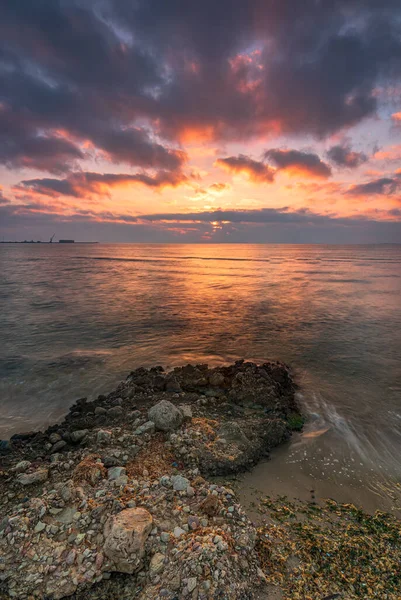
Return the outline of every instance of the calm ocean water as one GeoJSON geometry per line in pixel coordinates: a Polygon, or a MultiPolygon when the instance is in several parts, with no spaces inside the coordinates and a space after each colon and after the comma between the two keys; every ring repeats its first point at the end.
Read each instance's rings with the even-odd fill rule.
{"type": "Polygon", "coordinates": [[[302,401],[311,418],[304,434],[292,447],[289,455],[293,464],[315,479],[338,478],[339,485],[349,480],[379,492],[383,485],[391,495],[401,480],[401,246],[155,245],[0,245],[0,438],[6,438],[14,432],[42,427],[60,418],[75,399],[108,391],[133,368],[158,364],[168,367],[188,362],[225,363],[241,357],[258,361],[274,357],[292,365],[302,388],[302,401]]]}

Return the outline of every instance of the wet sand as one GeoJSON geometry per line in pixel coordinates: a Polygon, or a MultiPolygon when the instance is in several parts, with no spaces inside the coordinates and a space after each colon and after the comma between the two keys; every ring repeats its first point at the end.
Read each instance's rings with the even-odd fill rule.
{"type": "Polygon", "coordinates": [[[269,496],[273,498],[284,495],[290,500],[298,500],[322,504],[324,500],[330,498],[342,503],[352,503],[372,514],[377,510],[390,512],[401,518],[401,487],[399,483],[391,480],[362,459],[347,452],[334,432],[327,429],[316,431],[311,423],[302,434],[294,434],[290,442],[272,451],[270,459],[262,462],[250,471],[240,477],[237,484],[240,502],[255,521],[261,520],[257,507],[260,497],[269,496]]]}

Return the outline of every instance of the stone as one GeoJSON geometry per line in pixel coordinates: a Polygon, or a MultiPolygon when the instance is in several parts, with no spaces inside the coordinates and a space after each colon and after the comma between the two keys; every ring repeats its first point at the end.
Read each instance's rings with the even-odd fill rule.
{"type": "Polygon", "coordinates": [[[112,432],[107,430],[99,430],[97,434],[97,442],[100,443],[105,443],[110,441],[112,437],[112,432]]]}
{"type": "Polygon", "coordinates": [[[180,406],[179,409],[183,417],[184,421],[189,421],[192,419],[193,413],[192,415],[192,410],[190,405],[189,405],[184,404],[180,406]]]}
{"type": "Polygon", "coordinates": [[[196,588],[197,584],[197,578],[195,577],[190,577],[192,578],[188,578],[187,585],[188,590],[190,593],[196,588]]]}
{"type": "Polygon", "coordinates": [[[94,412],[96,416],[103,415],[104,415],[108,412],[107,411],[104,407],[98,406],[97,405],[94,412]]]}
{"type": "Polygon", "coordinates": [[[221,387],[224,383],[224,376],[221,374],[223,373],[215,372],[210,376],[209,381],[210,385],[214,387],[221,387]]]}
{"type": "Polygon", "coordinates": [[[108,468],[118,466],[118,465],[120,461],[115,457],[111,456],[107,456],[103,458],[102,461],[105,467],[108,468]]]}
{"type": "Polygon", "coordinates": [[[65,447],[67,446],[67,442],[66,442],[63,440],[59,440],[53,445],[50,451],[51,454],[57,453],[65,447]]]}
{"type": "Polygon", "coordinates": [[[180,385],[174,377],[171,377],[166,381],[165,386],[166,391],[174,393],[180,393],[182,390],[180,385]]]}
{"type": "Polygon", "coordinates": [[[215,516],[220,512],[222,505],[220,501],[216,495],[210,494],[203,501],[200,505],[200,510],[204,513],[210,517],[215,516]]]}
{"type": "Polygon", "coordinates": [[[46,524],[43,522],[39,521],[36,525],[34,529],[34,530],[35,533],[39,533],[45,529],[46,528],[46,524]]]}
{"type": "Polygon", "coordinates": [[[44,482],[48,479],[49,473],[48,469],[39,469],[31,473],[24,473],[17,475],[17,482],[24,486],[31,485],[44,482]]]}
{"type": "Polygon", "coordinates": [[[168,543],[170,540],[170,533],[168,532],[161,532],[160,538],[163,543],[168,543]]]}
{"type": "Polygon", "coordinates": [[[172,403],[166,400],[162,400],[151,408],[148,413],[148,417],[155,425],[156,429],[163,431],[172,431],[180,427],[183,421],[183,416],[179,409],[172,403]]]}
{"type": "Polygon", "coordinates": [[[124,467],[116,466],[115,466],[108,469],[108,480],[112,481],[117,479],[122,476],[126,476],[126,470],[124,467]]]}
{"type": "Polygon", "coordinates": [[[173,533],[174,537],[177,538],[181,537],[182,535],[186,533],[185,530],[178,526],[174,528],[173,533]]]}
{"type": "Polygon", "coordinates": [[[150,513],[144,508],[130,508],[122,511],[116,515],[111,515],[106,522],[104,529],[104,535],[105,539],[103,551],[106,557],[113,563],[112,570],[124,573],[132,574],[141,568],[142,561],[145,551],[145,543],[152,528],[153,519],[150,513]]]}
{"type": "Polygon", "coordinates": [[[150,574],[151,577],[158,574],[162,572],[164,568],[164,561],[165,557],[164,554],[160,553],[155,553],[157,554],[154,554],[150,562],[149,570],[150,574]]]}
{"type": "Polygon", "coordinates": [[[77,444],[83,441],[83,440],[86,436],[88,434],[88,430],[84,429],[85,430],[78,430],[71,432],[70,436],[71,442],[77,444]]]}
{"type": "Polygon", "coordinates": [[[60,435],[57,433],[53,433],[49,436],[49,440],[52,445],[57,443],[58,442],[62,439],[60,435]]]}
{"type": "Polygon", "coordinates": [[[147,433],[152,434],[150,433],[154,433],[155,429],[155,424],[151,421],[147,421],[142,425],[135,430],[135,435],[141,435],[147,433]]]}
{"type": "Polygon", "coordinates": [[[113,418],[115,418],[119,417],[123,415],[123,411],[122,407],[117,405],[109,409],[108,408],[107,415],[113,418]]]}
{"type": "Polygon", "coordinates": [[[27,460],[22,460],[24,461],[21,461],[15,466],[14,471],[18,473],[22,473],[26,472],[31,465],[31,462],[27,460]]]}
{"type": "Polygon", "coordinates": [[[173,489],[176,491],[183,491],[187,489],[190,483],[188,479],[180,475],[170,477],[173,484],[173,489]]]}
{"type": "Polygon", "coordinates": [[[188,486],[186,489],[187,496],[189,497],[193,497],[195,494],[195,490],[192,486],[188,486]]]}

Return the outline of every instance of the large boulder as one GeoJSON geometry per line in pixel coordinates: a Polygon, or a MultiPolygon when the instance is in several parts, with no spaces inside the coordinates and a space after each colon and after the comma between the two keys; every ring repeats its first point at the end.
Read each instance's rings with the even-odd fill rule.
{"type": "Polygon", "coordinates": [[[183,416],[180,410],[172,403],[166,400],[162,400],[151,408],[148,413],[148,417],[155,425],[156,429],[163,431],[172,431],[180,427],[183,421],[183,416]]]}
{"type": "Polygon", "coordinates": [[[104,544],[104,554],[111,562],[110,570],[131,574],[140,569],[145,551],[145,543],[152,528],[152,516],[145,508],[128,508],[115,515],[110,516],[105,525],[104,530],[105,543],[104,544]]]}

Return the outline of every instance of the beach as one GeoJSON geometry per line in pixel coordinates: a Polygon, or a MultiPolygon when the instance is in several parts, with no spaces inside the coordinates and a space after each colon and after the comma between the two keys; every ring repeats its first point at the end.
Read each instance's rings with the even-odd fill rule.
{"type": "MultiPolygon", "coordinates": [[[[232,365],[210,368],[206,365],[189,365],[165,372],[161,366],[135,369],[115,390],[92,401],[82,397],[70,409],[65,419],[42,432],[15,434],[1,450],[0,594],[16,598],[87,599],[137,598],[248,599],[323,598],[320,592],[330,591],[332,597],[360,598],[358,590],[369,584],[369,590],[386,590],[386,598],[395,600],[401,588],[396,563],[401,548],[399,542],[400,523],[395,517],[376,514],[373,518],[354,506],[331,503],[327,512],[314,498],[304,503],[281,498],[261,497],[255,505],[259,518],[240,502],[244,487],[243,472],[249,472],[276,447],[286,443],[304,427],[305,419],[295,395],[298,387],[287,365],[274,361],[257,364],[241,360],[232,365]],[[331,582],[321,583],[326,563],[317,562],[302,533],[312,526],[317,544],[329,544],[335,532],[341,547],[353,529],[351,543],[367,533],[361,526],[361,514],[365,528],[375,535],[384,530],[389,537],[380,536],[380,561],[370,544],[363,552],[377,562],[375,573],[362,568],[352,581],[341,581],[342,555],[334,548],[331,582]],[[280,527],[283,517],[292,519],[286,536],[280,527]],[[287,567],[278,557],[282,547],[287,567]],[[294,525],[301,540],[295,541],[294,525]],[[389,558],[383,565],[383,551],[389,558]]],[[[277,492],[272,481],[271,494],[277,492]]]]}

